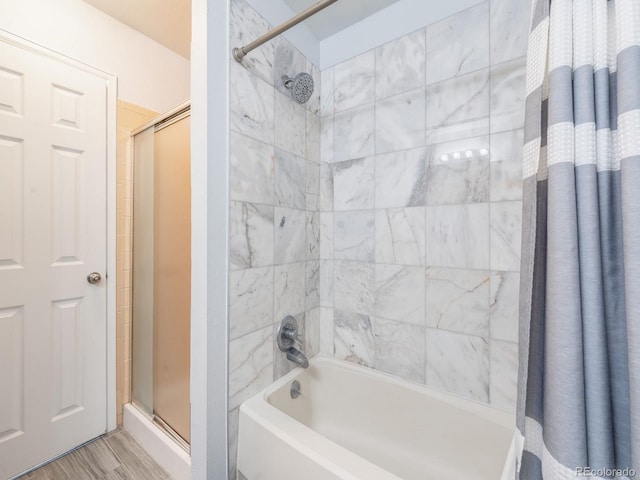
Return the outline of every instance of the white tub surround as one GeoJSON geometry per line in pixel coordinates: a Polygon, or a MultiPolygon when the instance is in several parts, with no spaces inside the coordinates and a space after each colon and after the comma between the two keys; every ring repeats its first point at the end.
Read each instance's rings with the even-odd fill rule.
{"type": "Polygon", "coordinates": [[[296,369],[241,405],[239,422],[238,469],[248,480],[268,478],[317,480],[338,479],[390,480],[394,479],[503,480],[514,478],[516,462],[515,416],[478,403],[414,384],[354,364],[317,356],[307,370],[296,369]],[[299,381],[302,394],[297,399],[291,399],[290,388],[294,380],[299,381]]]}

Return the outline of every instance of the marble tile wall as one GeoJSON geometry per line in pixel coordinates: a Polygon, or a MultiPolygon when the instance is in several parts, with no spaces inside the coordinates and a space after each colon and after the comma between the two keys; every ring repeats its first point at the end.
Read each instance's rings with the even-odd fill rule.
{"type": "MultiPolygon", "coordinates": [[[[229,409],[230,477],[234,479],[239,405],[293,367],[275,346],[274,331],[281,318],[290,313],[299,319],[309,355],[322,352],[513,411],[516,381],[521,189],[521,152],[524,111],[524,66],[529,8],[528,0],[489,0],[321,72],[281,36],[257,49],[240,64],[231,60],[230,138],[229,409]],[[312,74],[317,88],[305,106],[292,101],[281,81],[282,75],[293,76],[303,70],[312,74]]],[[[271,26],[244,0],[231,0],[231,44],[244,44],[266,32],[271,26]]]]}
{"type": "MultiPolygon", "coordinates": [[[[230,103],[230,139],[229,338],[229,450],[230,478],[235,479],[238,419],[238,408],[243,401],[260,391],[293,367],[275,344],[275,331],[280,320],[288,314],[296,317],[304,333],[306,354],[313,355],[318,351],[320,342],[321,216],[318,210],[320,195],[320,71],[285,39],[279,37],[252,52],[240,64],[230,59],[231,94],[230,103]],[[281,79],[285,75],[292,77],[303,71],[312,74],[316,85],[315,93],[306,104],[301,105],[292,100],[281,79]]],[[[231,45],[245,44],[272,28],[245,0],[231,0],[231,45]]],[[[373,176],[373,167],[354,165],[351,174],[359,174],[369,168],[373,176]]],[[[348,205],[350,200],[346,194],[341,201],[348,205]]],[[[358,251],[358,245],[352,245],[351,250],[358,251]]]]}
{"type": "Polygon", "coordinates": [[[521,214],[521,156],[524,114],[524,73],[529,11],[529,0],[489,0],[321,72],[320,112],[320,163],[318,175],[319,247],[318,274],[319,351],[509,410],[515,409],[517,362],[517,331],[521,214]]]}

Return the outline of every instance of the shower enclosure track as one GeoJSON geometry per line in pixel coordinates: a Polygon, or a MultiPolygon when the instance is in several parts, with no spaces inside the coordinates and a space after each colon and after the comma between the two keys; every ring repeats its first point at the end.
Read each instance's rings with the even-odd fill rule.
{"type": "Polygon", "coordinates": [[[337,2],[339,0],[323,0],[313,5],[260,37],[252,42],[242,47],[233,49],[233,57],[237,62],[241,62],[244,57],[251,51],[298,24],[320,11],[337,2]]]}

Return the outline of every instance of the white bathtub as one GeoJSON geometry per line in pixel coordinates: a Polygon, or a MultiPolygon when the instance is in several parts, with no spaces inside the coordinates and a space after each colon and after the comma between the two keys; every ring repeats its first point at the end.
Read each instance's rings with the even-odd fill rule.
{"type": "Polygon", "coordinates": [[[240,409],[238,455],[239,478],[245,477],[249,480],[326,480],[330,479],[397,480],[512,480],[515,475],[517,453],[514,416],[478,403],[420,386],[352,364],[323,357],[315,357],[307,370],[297,368],[257,395],[243,403],[240,409]],[[291,399],[290,386],[295,379],[300,382],[302,394],[296,399],[291,399]]]}

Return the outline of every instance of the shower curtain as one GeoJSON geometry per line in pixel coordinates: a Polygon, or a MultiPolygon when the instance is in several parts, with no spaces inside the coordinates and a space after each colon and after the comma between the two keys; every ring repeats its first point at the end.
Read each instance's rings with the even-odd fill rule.
{"type": "Polygon", "coordinates": [[[524,166],[523,241],[520,317],[520,360],[517,426],[524,438],[524,450],[520,466],[520,479],[622,478],[640,476],[640,0],[533,0],[527,67],[524,166]]]}

